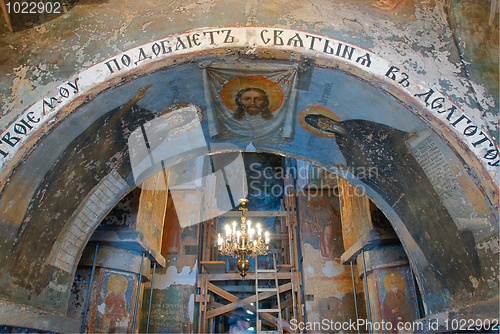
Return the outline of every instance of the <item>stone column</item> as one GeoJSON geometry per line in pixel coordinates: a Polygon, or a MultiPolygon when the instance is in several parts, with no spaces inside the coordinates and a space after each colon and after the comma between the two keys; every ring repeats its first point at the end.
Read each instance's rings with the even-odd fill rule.
{"type": "Polygon", "coordinates": [[[344,180],[340,180],[342,192],[341,200],[342,227],[345,252],[342,256],[343,264],[356,264],[357,272],[357,278],[363,280],[363,287],[365,299],[366,315],[365,322],[371,322],[371,324],[359,329],[362,332],[385,333],[398,333],[397,324],[411,321],[418,318],[413,277],[406,254],[395,233],[389,225],[374,218],[378,209],[357,189],[344,180]]]}
{"type": "MultiPolygon", "coordinates": [[[[95,268],[90,289],[89,298],[87,304],[87,311],[85,315],[84,328],[85,333],[109,333],[113,332],[130,333],[134,327],[134,332],[138,332],[139,318],[134,319],[135,315],[140,313],[143,285],[150,275],[151,260],[139,253],[106,245],[98,245],[95,263],[95,268]]],[[[94,256],[93,247],[88,247],[82,257],[77,275],[77,281],[88,287],[94,256]]],[[[83,296],[88,290],[82,287],[83,296]]]]}
{"type": "Polygon", "coordinates": [[[407,326],[412,326],[411,322],[418,318],[418,309],[416,299],[415,286],[413,277],[406,254],[403,248],[400,244],[394,244],[376,248],[360,253],[357,258],[358,267],[358,274],[361,279],[365,280],[365,271],[366,273],[366,283],[369,305],[372,327],[365,328],[367,333],[372,328],[373,333],[388,333],[411,332],[412,328],[407,326]],[[363,254],[364,256],[364,269],[363,266],[363,254]]]}
{"type": "Polygon", "coordinates": [[[144,283],[150,279],[152,274],[151,265],[153,260],[160,268],[165,266],[165,260],[161,253],[161,243],[168,191],[164,172],[160,172],[143,183],[140,189],[136,189],[129,200],[119,208],[118,213],[112,211],[108,217],[114,217],[108,221],[104,221],[96,232],[92,236],[82,256],[76,275],[69,307],[68,316],[78,319],[84,323],[84,331],[89,333],[98,332],[139,332],[142,301],[144,283]],[[95,258],[95,268],[90,286],[88,286],[95,258]],[[87,304],[84,322],[83,319],[86,302],[87,304]],[[90,288],[90,292],[87,300],[87,293],[90,288]]]}

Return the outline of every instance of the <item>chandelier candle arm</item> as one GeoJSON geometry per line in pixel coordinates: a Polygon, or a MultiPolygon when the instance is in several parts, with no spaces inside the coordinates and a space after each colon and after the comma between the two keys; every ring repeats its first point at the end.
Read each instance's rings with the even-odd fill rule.
{"type": "Polygon", "coordinates": [[[228,225],[225,226],[225,238],[222,237],[220,233],[218,233],[217,243],[219,252],[223,255],[227,255],[239,259],[237,266],[241,276],[244,278],[249,268],[249,263],[246,257],[247,255],[253,257],[260,255],[266,255],[269,248],[270,236],[269,232],[266,231],[263,239],[261,226],[258,222],[256,225],[257,231],[257,236],[255,237],[255,231],[250,220],[246,220],[245,212],[249,210],[245,206],[248,201],[247,199],[240,199],[241,205],[241,219],[240,228],[238,231],[235,220],[232,223],[232,228],[228,225]]]}

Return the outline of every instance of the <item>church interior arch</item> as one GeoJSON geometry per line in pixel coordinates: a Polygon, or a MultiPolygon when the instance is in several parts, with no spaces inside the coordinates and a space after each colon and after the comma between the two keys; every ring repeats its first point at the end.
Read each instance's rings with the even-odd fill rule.
{"type": "MultiPolygon", "coordinates": [[[[237,206],[238,194],[253,193],[256,202],[266,205],[250,186],[248,163],[276,163],[265,170],[285,190],[285,175],[274,175],[277,166],[297,172],[292,179],[298,233],[302,238],[297,251],[302,279],[312,270],[322,270],[329,285],[335,279],[334,270],[350,271],[349,264],[356,262],[359,271],[361,257],[366,255],[370,274],[358,272],[355,286],[366,292],[384,291],[377,302],[371,299],[360,307],[365,317],[369,308],[379,320],[385,319],[382,298],[389,292],[378,262],[407,263],[408,283],[415,281],[412,290],[417,295],[413,319],[427,323],[466,319],[494,319],[498,310],[498,126],[489,120],[498,114],[495,91],[478,103],[479,91],[489,92],[492,78],[477,86],[474,81],[479,72],[491,67],[491,54],[457,50],[465,67],[463,57],[478,57],[467,73],[475,92],[458,99],[450,85],[457,82],[450,70],[448,82],[415,83],[426,76],[365,42],[326,30],[320,35],[296,25],[286,26],[229,24],[225,27],[176,30],[160,30],[151,40],[141,39],[79,68],[67,81],[60,80],[48,90],[28,97],[29,105],[19,102],[3,123],[0,213],[4,241],[0,243],[0,299],[3,310],[1,325],[53,331],[80,330],[82,305],[75,311],[75,303],[90,302],[85,330],[112,331],[98,326],[105,318],[105,290],[124,284],[122,279],[111,280],[113,270],[129,273],[123,293],[129,301],[127,331],[143,329],[147,294],[143,284],[151,284],[153,263],[165,285],[176,251],[165,251],[165,238],[174,238],[165,225],[177,192],[183,194],[177,199],[190,208],[196,226],[203,226],[237,206]],[[305,223],[319,218],[318,205],[325,209],[323,217],[338,217],[335,241],[340,245],[334,258],[325,257],[326,247],[305,223]],[[313,201],[301,198],[300,190],[311,186],[351,190],[356,194],[345,198],[337,193],[313,201]],[[97,264],[101,288],[87,288],[95,242],[101,244],[97,264]],[[304,266],[305,247],[316,255],[318,265],[304,266]],[[322,176],[311,177],[312,170],[336,177],[329,183],[322,176]],[[78,284],[92,292],[91,298],[74,290],[78,284]],[[301,167],[307,169],[307,176],[298,174],[301,167]],[[221,190],[220,197],[205,192],[221,190]]],[[[188,235],[172,241],[191,263],[189,273],[176,266],[177,279],[190,281],[189,289],[159,289],[164,305],[183,299],[183,311],[171,309],[172,320],[189,307],[190,315],[182,319],[191,332],[202,328],[195,309],[201,305],[197,292],[203,268],[203,235],[182,225],[188,235]]],[[[334,314],[333,310],[320,310],[305,282],[302,292],[304,320],[334,314]]],[[[456,2],[445,5],[450,21],[466,21],[456,2]]],[[[62,16],[42,24],[52,27],[69,15],[82,15],[85,5],[76,5],[62,16]]],[[[387,12],[405,14],[413,5],[401,1],[387,12]]],[[[280,195],[268,200],[278,203],[274,210],[283,210],[280,195]]],[[[354,314],[335,311],[338,321],[354,314]]],[[[376,8],[371,17],[386,15],[385,9],[376,8]]],[[[458,30],[455,35],[465,40],[470,31],[458,30]]],[[[495,26],[498,34],[497,14],[487,26],[495,26]]],[[[424,52],[417,48],[408,54],[419,56],[424,52]]],[[[201,8],[184,9],[192,14],[201,8]]],[[[259,176],[267,181],[264,170],[259,176]]]]}

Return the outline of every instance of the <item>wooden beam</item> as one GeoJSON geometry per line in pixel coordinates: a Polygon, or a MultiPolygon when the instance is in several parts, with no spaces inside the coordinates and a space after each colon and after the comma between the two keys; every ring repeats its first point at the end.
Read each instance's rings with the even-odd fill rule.
{"type": "Polygon", "coordinates": [[[13,27],[11,22],[10,15],[7,10],[5,2],[5,0],[0,0],[0,7],[1,7],[4,18],[9,30],[12,32],[13,32],[13,27]]]}
{"type": "Polygon", "coordinates": [[[281,272],[290,272],[293,268],[294,267],[290,264],[279,264],[278,267],[278,271],[281,272]]]}
{"type": "MultiPolygon", "coordinates": [[[[206,278],[210,281],[227,281],[231,280],[240,281],[243,280],[238,272],[229,272],[224,274],[208,274],[206,278]]],[[[290,272],[278,272],[278,279],[283,280],[290,280],[292,275],[290,272]]],[[[270,279],[268,280],[274,279],[274,273],[259,273],[259,279],[270,279]]],[[[248,272],[244,280],[255,280],[255,272],[248,272]]]]}
{"type": "Polygon", "coordinates": [[[205,267],[208,273],[211,274],[216,274],[225,273],[226,269],[226,262],[222,261],[200,261],[200,264],[205,267]]]}
{"type": "Polygon", "coordinates": [[[208,304],[208,307],[214,308],[218,308],[223,306],[225,305],[214,301],[210,301],[208,304]]]}
{"type": "Polygon", "coordinates": [[[288,307],[293,304],[293,300],[294,299],[290,298],[285,301],[281,303],[281,309],[284,309],[288,307]]]}
{"type": "MultiPolygon", "coordinates": [[[[255,288],[252,284],[252,286],[231,285],[226,285],[222,288],[227,292],[246,293],[251,293],[255,294],[255,288]]],[[[280,292],[281,293],[290,290],[291,290],[292,287],[291,282],[279,286],[280,292]]],[[[199,282],[197,286],[199,289],[201,286],[201,282],[199,282]]],[[[197,297],[196,301],[202,300],[201,299],[197,297]]]]}
{"type": "MultiPolygon", "coordinates": [[[[243,299],[239,299],[239,298],[231,303],[209,311],[207,313],[207,317],[210,318],[226,313],[233,311],[240,307],[245,308],[255,313],[256,313],[255,307],[249,304],[256,301],[255,295],[243,299]]],[[[259,300],[265,299],[276,294],[270,293],[263,293],[259,295],[259,300]]]]}
{"type": "MultiPolygon", "coordinates": [[[[255,301],[256,297],[253,295],[244,299],[240,299],[224,290],[210,283],[209,284],[208,288],[213,292],[231,302],[231,303],[207,312],[207,318],[211,318],[225,313],[230,312],[240,307],[245,307],[254,313],[255,307],[249,304],[255,301]]],[[[291,282],[279,286],[279,294],[284,292],[292,289],[292,285],[291,282]]],[[[275,296],[277,294],[270,292],[264,293],[259,293],[259,301],[275,296]]]]}
{"type": "Polygon", "coordinates": [[[223,287],[225,291],[236,293],[250,293],[255,294],[255,288],[253,285],[249,286],[235,285],[224,285],[223,287]]]}
{"type": "MultiPolygon", "coordinates": [[[[279,217],[281,216],[285,217],[287,215],[287,211],[247,211],[245,214],[246,217],[279,217]]],[[[222,213],[218,216],[223,217],[241,217],[241,211],[230,211],[222,213]]]]}
{"type": "MultiPolygon", "coordinates": [[[[200,306],[200,311],[199,316],[201,321],[198,324],[198,329],[200,329],[199,325],[200,326],[202,326],[201,331],[202,333],[207,331],[206,330],[206,326],[207,320],[206,318],[207,306],[208,293],[206,283],[207,283],[206,278],[206,272],[199,276],[201,276],[202,282],[201,289],[200,289],[202,296],[202,303],[200,306]]],[[[207,270],[202,268],[202,272],[207,270]]]]}
{"type": "Polygon", "coordinates": [[[280,294],[284,292],[292,289],[292,283],[290,282],[279,286],[279,292],[280,294]]]}
{"type": "Polygon", "coordinates": [[[208,290],[211,291],[216,294],[231,302],[239,301],[240,299],[232,294],[217,286],[209,282],[208,283],[208,290]]]}

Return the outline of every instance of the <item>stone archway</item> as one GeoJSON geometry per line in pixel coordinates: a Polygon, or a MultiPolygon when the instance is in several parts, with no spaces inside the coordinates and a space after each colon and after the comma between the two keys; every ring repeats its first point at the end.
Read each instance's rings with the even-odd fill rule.
{"type": "MultiPolygon", "coordinates": [[[[211,144],[220,142],[211,131],[217,120],[215,106],[206,102],[214,97],[207,88],[210,83],[206,69],[216,62],[224,63],[223,71],[230,71],[233,66],[242,77],[244,71],[270,77],[274,66],[291,68],[296,74],[281,78],[280,84],[289,86],[288,107],[295,113],[289,120],[291,138],[268,133],[259,143],[249,138],[223,138],[235,151],[245,149],[250,143],[258,150],[301,157],[342,175],[352,183],[366,185],[367,193],[390,218],[417,270],[426,305],[430,314],[481,303],[494,298],[496,292],[487,284],[496,277],[484,269],[490,266],[498,267],[492,251],[498,226],[493,204],[498,197],[498,188],[492,179],[498,167],[498,150],[474,115],[462,111],[432,87],[412,84],[411,75],[388,63],[371,52],[347,43],[322,36],[293,30],[264,28],[200,29],[148,43],[90,67],[61,85],[54,92],[25,111],[2,135],[2,177],[4,208],[8,213],[4,219],[11,232],[11,243],[4,246],[4,254],[11,257],[2,267],[2,295],[15,303],[30,305],[63,314],[74,271],[84,245],[100,220],[135,183],[127,140],[131,134],[145,124],[161,117],[164,110],[156,110],[157,106],[167,107],[184,101],[203,106],[206,117],[201,124],[204,138],[211,144]],[[347,93],[336,97],[344,108],[336,110],[351,135],[350,140],[319,136],[302,127],[296,118],[310,103],[333,109],[336,102],[331,100],[332,89],[347,93]],[[367,168],[369,164],[386,170],[375,179],[362,177],[356,168],[367,168]],[[400,159],[395,170],[384,156],[390,150],[400,159]],[[137,99],[137,91],[152,82],[153,91],[137,99]],[[327,78],[352,88],[350,93],[328,82],[327,78]],[[450,207],[458,208],[461,200],[467,202],[460,210],[450,213],[450,207]],[[408,128],[399,118],[413,117],[408,128]],[[431,298],[437,291],[439,296],[437,303],[431,298]],[[355,152],[362,145],[368,145],[364,151],[355,152]],[[316,97],[307,103],[306,95],[316,97]],[[378,114],[385,106],[388,111],[378,114]],[[384,149],[370,156],[378,148],[384,149]],[[45,242],[37,242],[42,235],[45,242]]],[[[200,153],[186,152],[177,158],[183,159],[200,153]]]]}

